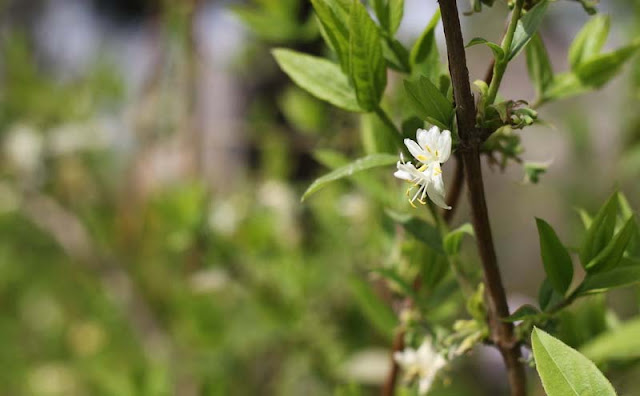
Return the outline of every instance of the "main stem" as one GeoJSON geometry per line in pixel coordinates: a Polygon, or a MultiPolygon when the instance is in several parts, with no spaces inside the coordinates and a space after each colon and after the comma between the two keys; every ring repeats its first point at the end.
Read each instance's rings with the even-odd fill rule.
{"type": "Polygon", "coordinates": [[[473,226],[476,236],[478,250],[482,264],[488,300],[488,320],[493,344],[500,350],[507,369],[512,396],[526,396],[526,378],[519,345],[513,334],[513,325],[501,320],[510,314],[503,285],[497,262],[486,203],[480,157],[480,146],[482,142],[482,133],[475,125],[475,106],[471,92],[463,40],[456,0],[439,0],[445,36],[454,96],[456,103],[456,112],[459,136],[461,140],[459,151],[463,163],[473,226]]]}

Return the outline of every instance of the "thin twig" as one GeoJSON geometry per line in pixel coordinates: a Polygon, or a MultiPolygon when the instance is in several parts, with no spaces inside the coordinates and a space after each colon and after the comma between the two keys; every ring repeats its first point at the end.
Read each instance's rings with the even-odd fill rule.
{"type": "Polygon", "coordinates": [[[439,0],[445,36],[454,96],[457,104],[456,112],[458,124],[458,130],[461,141],[459,150],[463,163],[473,226],[476,236],[477,245],[483,268],[484,279],[487,291],[489,314],[488,318],[492,341],[500,351],[508,371],[508,377],[512,396],[526,396],[526,377],[523,365],[520,360],[521,356],[520,347],[513,333],[513,324],[500,320],[510,315],[495,252],[486,204],[480,156],[480,146],[482,139],[482,132],[475,127],[475,108],[470,86],[464,46],[456,0],[439,0]]]}

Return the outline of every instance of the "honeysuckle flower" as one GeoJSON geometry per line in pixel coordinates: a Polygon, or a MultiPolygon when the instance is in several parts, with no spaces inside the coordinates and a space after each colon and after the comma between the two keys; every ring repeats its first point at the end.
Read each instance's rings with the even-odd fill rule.
{"type": "Polygon", "coordinates": [[[427,393],[431,386],[437,374],[446,364],[445,358],[435,350],[431,342],[431,339],[427,337],[417,350],[410,348],[405,348],[403,351],[394,353],[394,359],[405,372],[405,380],[410,381],[416,379],[418,382],[419,394],[423,395],[427,393]]]}
{"type": "Polygon", "coordinates": [[[417,198],[422,205],[426,203],[424,199],[426,194],[437,205],[446,209],[452,209],[445,202],[445,193],[442,175],[441,164],[447,161],[451,152],[451,135],[449,130],[440,131],[439,127],[433,126],[430,130],[418,129],[416,135],[416,141],[406,138],[404,142],[410,153],[422,164],[418,169],[410,162],[405,162],[403,156],[397,164],[397,170],[394,175],[398,178],[408,181],[413,184],[407,191],[408,197],[417,186],[417,191],[409,201],[412,205],[417,198]]]}

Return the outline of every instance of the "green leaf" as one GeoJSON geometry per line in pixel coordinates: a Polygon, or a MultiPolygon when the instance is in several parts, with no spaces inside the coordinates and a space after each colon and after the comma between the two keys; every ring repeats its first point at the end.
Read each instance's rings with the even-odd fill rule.
{"type": "Polygon", "coordinates": [[[339,66],[327,60],[286,49],[275,49],[271,51],[279,65],[288,76],[300,87],[318,98],[345,110],[359,112],[364,111],[358,104],[352,88],[349,84],[347,77],[343,74],[339,66]]]}
{"type": "Polygon", "coordinates": [[[314,9],[318,20],[321,26],[323,35],[327,43],[336,53],[341,65],[342,69],[346,74],[349,70],[348,64],[349,56],[349,30],[348,25],[349,11],[341,1],[319,0],[311,0],[314,9]]]}
{"type": "Polygon", "coordinates": [[[526,47],[526,59],[528,72],[537,94],[539,98],[543,98],[545,90],[549,87],[553,80],[553,71],[546,48],[539,34],[535,34],[528,45],[526,47]]]}
{"type": "Polygon", "coordinates": [[[377,153],[379,154],[372,154],[356,160],[349,164],[336,169],[329,173],[315,180],[308,188],[302,196],[302,201],[328,184],[332,182],[355,174],[362,171],[377,167],[386,166],[394,164],[398,161],[398,157],[396,155],[377,153]]]}
{"type": "Polygon", "coordinates": [[[350,36],[349,55],[350,80],[356,92],[357,101],[361,108],[367,111],[373,111],[378,105],[386,86],[386,64],[383,54],[380,34],[378,28],[369,15],[366,8],[358,1],[353,1],[350,14],[349,31],[350,36]]]}
{"type": "Polygon", "coordinates": [[[637,336],[640,334],[640,317],[624,323],[617,327],[600,335],[583,345],[579,350],[587,357],[597,363],[602,363],[614,360],[621,361],[640,358],[640,337],[637,336]]]}
{"type": "Polygon", "coordinates": [[[415,237],[415,238],[424,243],[436,252],[442,254],[444,254],[442,239],[440,234],[437,228],[429,223],[417,217],[411,216],[412,215],[398,213],[387,209],[386,213],[391,219],[402,225],[404,229],[415,237]]]}
{"type": "Polygon", "coordinates": [[[543,282],[540,287],[538,295],[538,300],[541,310],[545,311],[549,308],[551,308],[561,301],[562,301],[563,297],[562,295],[555,291],[548,278],[546,278],[543,282]]]}
{"type": "Polygon", "coordinates": [[[622,228],[601,252],[588,263],[585,268],[589,272],[601,272],[609,270],[616,267],[620,262],[626,249],[630,242],[637,228],[634,216],[630,216],[622,228]]]}
{"type": "Polygon", "coordinates": [[[380,332],[391,337],[397,324],[397,320],[395,315],[388,305],[383,302],[373,291],[370,285],[363,281],[355,277],[350,279],[350,288],[356,301],[365,315],[380,332]]]}
{"type": "Polygon", "coordinates": [[[473,228],[470,223],[466,223],[454,230],[446,234],[443,240],[444,249],[448,256],[453,256],[458,254],[460,250],[462,239],[465,234],[472,236],[474,236],[473,228]]]}
{"type": "MultiPolygon", "coordinates": [[[[397,194],[389,190],[388,186],[373,174],[366,172],[359,172],[348,178],[352,181],[362,190],[382,205],[387,206],[394,205],[397,201],[397,194]]],[[[351,163],[350,159],[341,153],[334,151],[333,150],[317,150],[313,152],[314,159],[324,166],[332,170],[347,166],[351,163]]]]}
{"type": "Polygon", "coordinates": [[[508,322],[514,322],[527,319],[527,318],[534,317],[540,314],[540,311],[532,305],[526,304],[517,309],[515,312],[508,317],[503,319],[503,321],[508,322]]]}
{"type": "Polygon", "coordinates": [[[599,88],[608,82],[620,72],[624,63],[632,57],[640,47],[640,39],[633,43],[608,53],[597,55],[579,66],[575,71],[576,75],[582,83],[592,88],[599,88]]]}
{"type": "Polygon", "coordinates": [[[600,209],[593,220],[588,230],[582,245],[580,256],[581,263],[584,267],[609,244],[613,235],[615,227],[618,204],[617,192],[614,192],[600,209]]]}
{"type": "Polygon", "coordinates": [[[370,2],[376,16],[380,25],[385,31],[389,31],[390,22],[389,13],[389,5],[387,0],[371,0],[370,2]]]}
{"type": "Polygon", "coordinates": [[[450,129],[450,126],[454,110],[452,104],[427,77],[421,76],[416,83],[410,80],[404,80],[405,90],[412,106],[419,117],[443,129],[450,129]]]}
{"type": "Polygon", "coordinates": [[[572,70],[576,69],[582,64],[599,54],[608,36],[610,27],[610,17],[607,15],[598,15],[593,17],[585,24],[572,43],[569,49],[568,58],[572,70]]]}
{"type": "Polygon", "coordinates": [[[548,0],[542,0],[527,12],[517,23],[508,57],[509,61],[516,57],[528,43],[536,32],[543,18],[548,6],[549,2],[548,0]]]}
{"type": "Polygon", "coordinates": [[[615,391],[611,384],[592,362],[575,350],[545,332],[535,328],[532,333],[531,339],[536,366],[546,392],[548,396],[586,396],[591,395],[596,396],[616,396],[615,391]]]}
{"type": "Polygon", "coordinates": [[[390,21],[389,26],[389,31],[392,35],[396,33],[401,23],[404,13],[404,0],[389,0],[389,17],[390,21]]]}
{"type": "Polygon", "coordinates": [[[547,278],[556,292],[563,296],[571,284],[573,277],[573,266],[569,254],[567,250],[560,241],[552,227],[542,219],[536,218],[536,223],[538,231],[540,244],[541,254],[547,278]]]}
{"type": "Polygon", "coordinates": [[[480,37],[476,37],[471,40],[466,46],[466,48],[480,44],[484,44],[488,46],[492,51],[496,60],[500,60],[504,58],[505,55],[503,49],[497,44],[480,37]]]}
{"type": "Polygon", "coordinates": [[[381,26],[387,32],[392,36],[397,30],[403,17],[404,7],[404,0],[371,0],[372,7],[381,26]]]}
{"type": "Polygon", "coordinates": [[[561,99],[581,94],[590,90],[591,89],[581,81],[575,73],[561,73],[556,75],[555,75],[551,83],[548,87],[543,97],[545,101],[561,99]]]}
{"type": "Polygon", "coordinates": [[[388,63],[389,67],[404,73],[409,73],[411,70],[411,66],[409,60],[409,53],[407,49],[397,40],[393,39],[386,39],[382,41],[383,45],[383,52],[384,56],[388,63]]]}
{"type": "Polygon", "coordinates": [[[441,72],[440,57],[435,36],[435,29],[440,19],[440,11],[438,9],[420,36],[413,45],[410,52],[410,59],[411,69],[414,74],[428,76],[431,81],[435,82],[441,72]]]}
{"type": "Polygon", "coordinates": [[[580,287],[580,294],[582,295],[594,293],[604,292],[610,289],[624,287],[636,284],[640,284],[640,265],[625,265],[625,261],[631,262],[630,259],[623,258],[621,265],[614,269],[603,272],[592,274],[588,274],[580,287]]]}

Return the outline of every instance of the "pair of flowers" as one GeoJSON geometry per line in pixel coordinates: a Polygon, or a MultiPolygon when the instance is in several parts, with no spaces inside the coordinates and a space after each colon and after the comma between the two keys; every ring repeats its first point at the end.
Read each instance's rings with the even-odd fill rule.
{"type": "Polygon", "coordinates": [[[428,130],[418,129],[416,135],[416,141],[406,138],[404,142],[412,156],[418,161],[419,167],[414,166],[411,162],[405,162],[403,156],[397,164],[397,170],[393,175],[398,178],[409,182],[413,185],[407,189],[407,194],[410,203],[414,206],[415,201],[426,204],[425,198],[428,196],[436,205],[445,209],[452,209],[445,203],[445,193],[442,175],[441,164],[447,161],[450,156],[452,140],[450,130],[441,131],[438,127],[434,126],[428,130]]]}

